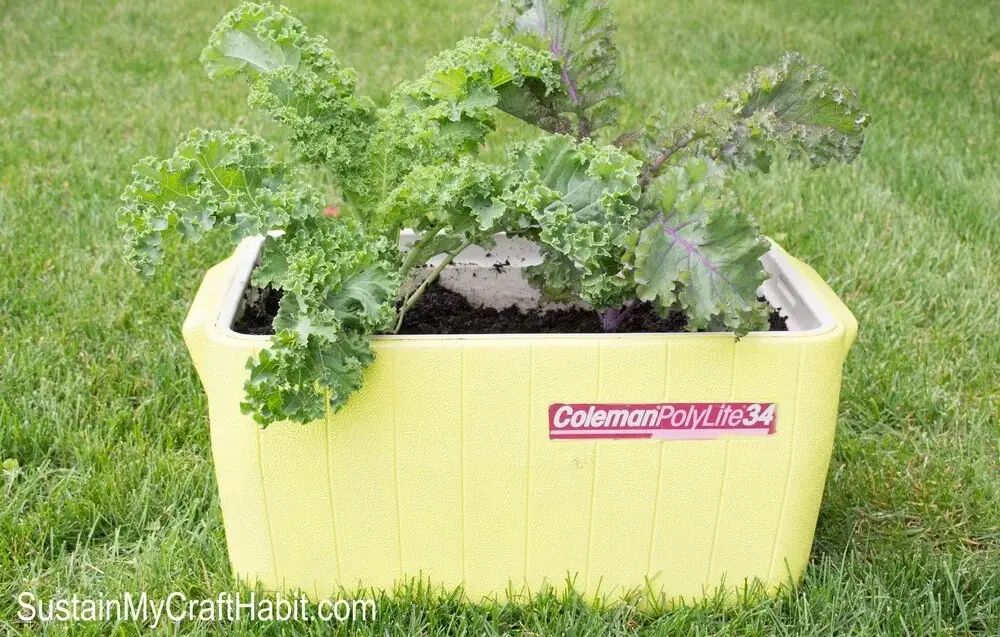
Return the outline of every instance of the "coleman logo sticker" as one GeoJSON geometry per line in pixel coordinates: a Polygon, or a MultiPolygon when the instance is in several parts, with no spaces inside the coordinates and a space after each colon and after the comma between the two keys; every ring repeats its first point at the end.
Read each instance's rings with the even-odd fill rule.
{"type": "Polygon", "coordinates": [[[589,403],[568,404],[556,403],[549,406],[549,433],[552,440],[589,439],[629,439],[646,438],[701,439],[732,435],[773,435],[776,430],[776,405],[772,403],[728,403],[595,404],[589,403]]]}

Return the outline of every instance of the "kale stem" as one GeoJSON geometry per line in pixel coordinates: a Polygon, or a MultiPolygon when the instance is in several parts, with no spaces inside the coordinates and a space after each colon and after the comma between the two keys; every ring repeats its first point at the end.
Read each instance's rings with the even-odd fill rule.
{"type": "Polygon", "coordinates": [[[598,312],[602,325],[602,329],[606,332],[615,332],[622,325],[628,316],[632,313],[639,303],[637,299],[633,299],[624,309],[620,308],[607,308],[598,312]]]}
{"type": "Polygon", "coordinates": [[[411,247],[405,258],[399,271],[401,278],[405,280],[406,276],[416,260],[420,255],[421,249],[431,242],[437,235],[440,232],[441,226],[438,226],[429,231],[424,233],[411,247]]]}
{"type": "Polygon", "coordinates": [[[392,333],[398,334],[402,327],[404,318],[406,313],[416,302],[421,296],[430,284],[436,280],[444,268],[451,263],[454,258],[468,247],[473,244],[473,239],[468,239],[458,248],[454,251],[448,253],[444,259],[438,264],[411,295],[405,299],[403,304],[399,311],[398,320],[392,333]]]}
{"type": "Polygon", "coordinates": [[[665,162],[676,153],[686,147],[693,142],[705,136],[705,134],[696,132],[686,136],[670,147],[666,148],[646,167],[641,178],[641,183],[646,184],[654,177],[665,162]]]}
{"type": "Polygon", "coordinates": [[[612,332],[616,330],[619,322],[618,318],[621,313],[620,308],[606,308],[598,312],[603,332],[612,332]]]}

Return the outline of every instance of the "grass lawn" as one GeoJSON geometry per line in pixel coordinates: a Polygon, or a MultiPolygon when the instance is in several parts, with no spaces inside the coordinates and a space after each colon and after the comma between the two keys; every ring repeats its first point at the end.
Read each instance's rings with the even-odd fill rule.
{"type": "MultiPolygon", "coordinates": [[[[634,122],[655,106],[674,112],[710,98],[754,64],[770,62],[788,48],[801,51],[857,90],[875,120],[858,162],[816,172],[785,163],[763,178],[741,180],[745,202],[760,216],[764,230],[823,274],[857,315],[862,331],[846,366],[837,441],[809,568],[801,588],[776,599],[724,609],[713,605],[654,614],[543,595],[526,607],[501,603],[475,606],[415,589],[380,601],[378,621],[339,627],[371,634],[504,633],[621,634],[654,630],[671,634],[1000,634],[1000,35],[1000,3],[944,0],[842,3],[620,0],[614,3],[634,122]]],[[[218,240],[176,255],[146,284],[123,263],[113,214],[131,166],[141,155],[166,155],[189,129],[246,126],[278,141],[280,132],[247,108],[241,82],[209,82],[196,59],[211,29],[231,4],[224,2],[85,2],[0,0],[0,459],[15,458],[21,468],[0,480],[0,632],[32,631],[15,623],[17,592],[36,589],[42,597],[118,597],[124,591],[209,597],[232,589],[210,456],[205,399],[181,339],[180,325],[203,271],[231,249],[218,240]]],[[[327,35],[339,56],[357,69],[365,92],[381,100],[398,81],[417,75],[425,58],[475,30],[489,1],[457,4],[446,0],[356,2],[295,0],[291,5],[313,31],[327,35]]],[[[281,630],[326,633],[330,626],[246,624],[229,627],[192,623],[179,626],[182,633],[276,634],[281,630]]],[[[139,626],[90,624],[51,627],[52,632],[135,634],[139,626]]]]}

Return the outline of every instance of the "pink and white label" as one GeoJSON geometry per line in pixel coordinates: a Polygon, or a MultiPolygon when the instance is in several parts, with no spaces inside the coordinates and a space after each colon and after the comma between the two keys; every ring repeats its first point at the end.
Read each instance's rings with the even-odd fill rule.
{"type": "Polygon", "coordinates": [[[776,430],[776,405],[772,403],[730,403],[595,404],[591,403],[551,404],[549,408],[549,433],[552,440],[591,439],[629,439],[646,438],[701,439],[732,435],[773,435],[776,430]]]}

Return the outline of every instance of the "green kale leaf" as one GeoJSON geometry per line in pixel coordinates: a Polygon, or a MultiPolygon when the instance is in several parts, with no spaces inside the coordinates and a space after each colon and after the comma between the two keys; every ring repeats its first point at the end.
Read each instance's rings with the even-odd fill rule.
{"type": "Polygon", "coordinates": [[[619,102],[623,93],[617,67],[617,50],[612,39],[615,29],[610,10],[603,2],[592,0],[501,0],[497,31],[504,36],[542,51],[550,52],[557,62],[562,85],[560,91],[543,94],[533,91],[523,91],[505,103],[504,110],[550,132],[574,134],[578,138],[591,137],[597,129],[617,123],[619,102]]]}
{"type": "Polygon", "coordinates": [[[512,206],[517,212],[512,223],[512,231],[536,240],[543,248],[544,265],[528,269],[527,277],[551,299],[564,299],[569,293],[578,294],[581,299],[598,307],[616,306],[624,302],[629,284],[621,274],[621,260],[626,241],[638,212],[640,161],[611,146],[599,146],[588,141],[578,142],[567,136],[555,135],[530,144],[512,146],[511,154],[522,171],[522,176],[512,196],[512,206]]]}
{"type": "Polygon", "coordinates": [[[672,167],[658,179],[651,191],[649,211],[654,215],[648,225],[634,238],[635,244],[629,255],[638,299],[654,302],[664,313],[677,307],[688,316],[688,329],[696,330],[715,325],[734,331],[739,335],[760,327],[761,308],[757,298],[757,288],[768,278],[759,258],[769,249],[769,244],[759,233],[751,217],[738,208],[719,167],[705,160],[691,159],[684,165],[672,167]]]}
{"type": "Polygon", "coordinates": [[[859,109],[855,94],[850,88],[831,83],[824,68],[807,62],[799,53],[787,53],[775,66],[754,68],[741,83],[726,90],[721,98],[711,105],[703,105],[671,126],[655,143],[656,151],[651,155],[649,173],[656,173],[667,159],[682,151],[679,156],[695,155],[714,159],[737,169],[767,171],[776,153],[784,153],[793,158],[806,160],[814,168],[834,161],[851,162],[860,152],[864,131],[871,121],[870,116],[859,109]]]}
{"type": "Polygon", "coordinates": [[[163,258],[163,241],[171,236],[178,236],[195,243],[207,232],[217,229],[228,229],[234,241],[270,230],[283,228],[289,222],[316,214],[322,209],[321,198],[313,187],[287,179],[293,176],[288,167],[270,158],[271,147],[260,138],[240,130],[221,132],[196,129],[179,145],[171,158],[164,160],[148,157],[140,160],[133,169],[133,180],[121,196],[123,204],[118,211],[118,222],[125,235],[125,254],[130,263],[145,275],[151,275],[163,258]]]}
{"type": "Polygon", "coordinates": [[[395,303],[400,283],[394,259],[394,248],[383,239],[366,237],[364,228],[354,220],[315,218],[291,225],[283,235],[267,237],[261,256],[261,266],[254,271],[253,284],[260,286],[270,286],[283,291],[274,325],[276,333],[273,346],[250,362],[251,377],[246,386],[247,396],[245,406],[262,425],[286,419],[306,421],[320,417],[325,409],[338,410],[361,384],[363,370],[374,359],[369,344],[370,336],[391,327],[396,312],[395,303]]]}
{"type": "Polygon", "coordinates": [[[275,8],[269,4],[244,3],[224,17],[214,31],[200,58],[210,77],[244,75],[250,86],[249,105],[268,114],[287,128],[293,148],[302,162],[322,166],[330,170],[338,186],[350,193],[353,185],[368,170],[367,147],[373,132],[375,109],[371,100],[357,95],[355,71],[343,67],[327,47],[325,39],[309,35],[304,26],[283,7],[275,8]]]}

